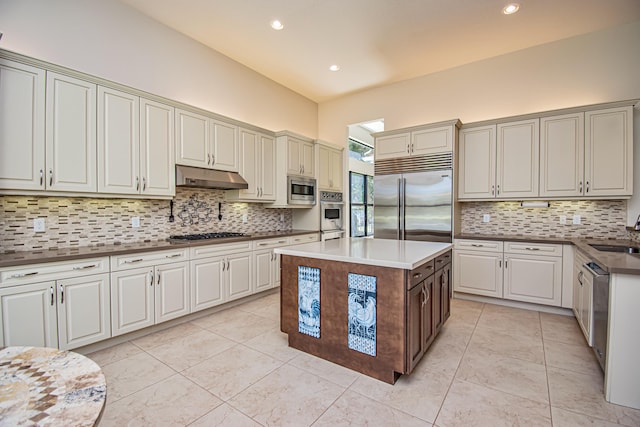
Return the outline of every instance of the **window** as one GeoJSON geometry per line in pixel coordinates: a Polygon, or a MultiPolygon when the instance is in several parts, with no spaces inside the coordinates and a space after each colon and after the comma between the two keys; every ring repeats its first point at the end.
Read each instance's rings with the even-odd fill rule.
{"type": "Polygon", "coordinates": [[[350,223],[351,237],[357,237],[372,236],[374,231],[374,209],[373,205],[374,191],[374,183],[373,176],[350,172],[350,223]]]}
{"type": "Polygon", "coordinates": [[[374,148],[362,142],[350,137],[349,140],[349,157],[357,160],[369,163],[373,163],[374,157],[374,148]]]}

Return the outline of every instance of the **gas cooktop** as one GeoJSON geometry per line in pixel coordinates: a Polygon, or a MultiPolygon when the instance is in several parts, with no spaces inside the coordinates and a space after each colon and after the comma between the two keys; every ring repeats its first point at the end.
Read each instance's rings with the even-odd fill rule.
{"type": "Polygon", "coordinates": [[[217,239],[235,237],[248,237],[249,235],[244,233],[228,232],[214,232],[212,233],[189,234],[187,235],[178,235],[170,236],[169,240],[175,241],[196,240],[200,240],[217,239]]]}

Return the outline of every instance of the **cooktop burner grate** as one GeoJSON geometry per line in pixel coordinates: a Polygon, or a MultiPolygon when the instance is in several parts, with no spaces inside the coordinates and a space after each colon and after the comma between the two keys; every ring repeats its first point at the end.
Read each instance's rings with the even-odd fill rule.
{"type": "Polygon", "coordinates": [[[176,235],[168,237],[171,240],[199,240],[214,239],[234,237],[244,237],[249,235],[244,233],[230,232],[214,232],[212,233],[189,234],[187,235],[176,235]]]}

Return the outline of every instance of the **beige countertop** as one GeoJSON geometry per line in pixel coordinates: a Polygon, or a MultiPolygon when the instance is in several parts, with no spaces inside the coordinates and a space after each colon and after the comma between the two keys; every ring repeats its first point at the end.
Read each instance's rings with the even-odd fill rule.
{"type": "Polygon", "coordinates": [[[618,240],[614,239],[606,240],[584,239],[552,237],[547,238],[543,237],[534,237],[518,235],[493,235],[471,234],[459,234],[453,237],[457,239],[514,241],[537,243],[568,244],[572,244],[579,250],[585,254],[588,259],[595,262],[608,273],[623,274],[640,275],[640,254],[632,254],[616,252],[610,252],[600,251],[590,246],[590,244],[625,246],[640,247],[640,243],[622,239],[618,240]]]}
{"type": "Polygon", "coordinates": [[[51,262],[75,260],[98,257],[119,255],[189,247],[228,243],[251,240],[258,240],[272,238],[286,237],[319,232],[311,230],[289,230],[281,231],[248,233],[248,236],[227,238],[181,242],[175,242],[167,240],[96,246],[91,246],[72,248],[64,248],[52,250],[15,252],[0,254],[0,268],[43,263],[51,262]]]}

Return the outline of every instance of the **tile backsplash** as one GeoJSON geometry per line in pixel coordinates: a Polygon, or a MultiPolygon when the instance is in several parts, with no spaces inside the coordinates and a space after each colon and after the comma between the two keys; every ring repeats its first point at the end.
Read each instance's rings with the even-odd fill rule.
{"type": "Polygon", "coordinates": [[[570,238],[615,239],[630,239],[636,236],[630,236],[626,229],[626,200],[597,200],[557,201],[551,200],[549,208],[523,208],[519,201],[509,202],[469,202],[461,203],[461,233],[502,234],[524,236],[570,238]],[[574,215],[580,215],[580,224],[575,226],[572,222],[574,215]],[[490,222],[484,222],[482,217],[486,214],[490,215],[490,222]],[[560,215],[566,216],[566,224],[560,224],[560,215]]]}
{"type": "Polygon", "coordinates": [[[169,222],[170,200],[109,199],[58,197],[12,196],[0,196],[0,253],[8,252],[148,241],[165,239],[171,235],[221,231],[252,232],[290,230],[292,226],[292,213],[290,209],[269,209],[258,203],[225,202],[223,190],[213,190],[177,188],[174,200],[174,222],[169,222]],[[44,218],[46,222],[46,232],[34,233],[32,220],[36,218],[44,218]],[[131,222],[132,217],[140,217],[140,228],[132,228],[131,222]],[[222,210],[222,219],[218,219],[220,202],[222,210]],[[246,214],[246,223],[242,220],[246,214]]]}

